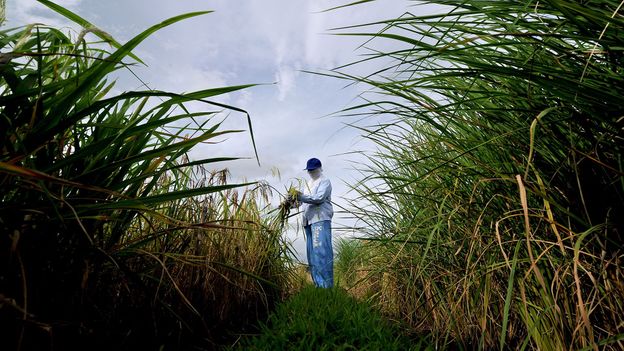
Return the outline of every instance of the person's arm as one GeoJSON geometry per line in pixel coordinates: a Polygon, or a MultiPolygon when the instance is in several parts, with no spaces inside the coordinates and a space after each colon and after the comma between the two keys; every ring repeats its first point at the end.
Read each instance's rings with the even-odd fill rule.
{"type": "Polygon", "coordinates": [[[331,182],[327,179],[323,179],[320,183],[315,193],[310,195],[306,195],[301,193],[298,194],[297,200],[310,204],[317,204],[317,205],[322,203],[330,196],[331,192],[331,182]]]}

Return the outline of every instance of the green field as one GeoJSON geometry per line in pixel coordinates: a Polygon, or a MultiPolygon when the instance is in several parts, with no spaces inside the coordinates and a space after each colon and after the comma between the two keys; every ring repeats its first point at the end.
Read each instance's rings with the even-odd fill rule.
{"type": "Polygon", "coordinates": [[[215,349],[296,350],[424,350],[432,349],[613,350],[624,349],[624,159],[624,1],[529,1],[437,0],[426,2],[448,8],[443,14],[420,14],[418,2],[407,2],[405,15],[385,21],[335,29],[331,33],[358,37],[371,46],[371,54],[331,71],[315,73],[368,88],[365,103],[352,105],[337,114],[363,118],[355,128],[378,148],[358,168],[362,177],[351,185],[355,194],[347,211],[359,223],[357,239],[335,241],[336,288],[326,290],[310,287],[305,270],[295,264],[283,233],[289,213],[269,208],[271,198],[283,196],[265,182],[231,183],[226,170],[212,166],[237,159],[220,155],[191,160],[189,151],[224,137],[248,139],[258,159],[250,114],[241,108],[220,102],[222,95],[251,88],[254,84],[212,88],[184,93],[148,89],[118,92],[112,75],[142,61],[134,52],[138,45],[158,31],[208,12],[187,13],[158,23],[122,44],[70,10],[45,0],[37,0],[85,29],[76,35],[42,24],[0,30],[0,329],[0,350],[211,350],[215,349]],[[229,112],[244,115],[250,128],[244,132],[223,127],[229,112]],[[351,68],[377,62],[383,68],[356,76],[351,68]],[[202,112],[189,112],[190,103],[205,106],[202,112]],[[386,41],[400,49],[387,51],[386,41]]]}

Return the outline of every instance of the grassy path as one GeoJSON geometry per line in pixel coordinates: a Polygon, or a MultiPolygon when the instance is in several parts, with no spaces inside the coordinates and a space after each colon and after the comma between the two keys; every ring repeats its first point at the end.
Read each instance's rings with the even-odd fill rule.
{"type": "Polygon", "coordinates": [[[380,314],[365,303],[357,301],[341,289],[319,289],[312,286],[307,286],[298,293],[280,305],[270,317],[267,323],[262,324],[259,335],[242,340],[238,347],[245,350],[426,350],[431,348],[423,345],[424,340],[414,342],[402,334],[398,327],[383,318],[380,314]]]}

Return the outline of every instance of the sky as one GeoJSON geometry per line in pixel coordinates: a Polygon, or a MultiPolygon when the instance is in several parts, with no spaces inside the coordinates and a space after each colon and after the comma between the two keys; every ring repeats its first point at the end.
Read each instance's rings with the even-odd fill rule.
{"type": "MultiPolygon", "coordinates": [[[[203,145],[192,151],[190,156],[195,159],[218,156],[235,156],[243,158],[220,166],[228,168],[233,180],[265,180],[282,193],[296,179],[308,177],[303,169],[308,158],[317,157],[323,162],[324,174],[332,181],[335,209],[346,205],[344,198],[350,197],[349,185],[360,177],[353,164],[364,160],[356,152],[373,148],[356,131],[345,124],[354,121],[336,115],[343,109],[363,102],[357,97],[369,88],[305,71],[322,72],[360,59],[367,51],[362,48],[364,37],[330,35],[330,29],[397,17],[409,10],[412,2],[405,0],[381,0],[326,12],[321,11],[350,2],[343,0],[174,0],[58,0],[54,1],[78,14],[123,43],[149,27],[173,16],[189,12],[211,10],[215,12],[182,21],[155,33],[134,51],[148,66],[137,66],[133,70],[150,88],[175,92],[184,92],[230,85],[260,84],[254,87],[213,100],[247,110],[251,116],[260,165],[256,162],[245,116],[237,113],[230,114],[224,123],[224,128],[245,129],[244,133],[231,135],[215,145],[203,145]],[[279,169],[280,178],[274,175],[279,169]]],[[[7,0],[5,28],[37,22],[79,31],[59,15],[34,0],[7,0]]],[[[117,76],[117,92],[142,89],[142,83],[127,72],[117,76]]],[[[303,252],[303,241],[301,232],[289,233],[297,252],[303,252]]],[[[350,73],[362,75],[371,72],[371,64],[350,68],[350,73]]],[[[334,219],[334,226],[354,224],[338,212],[334,219]]],[[[349,233],[335,232],[335,238],[349,233]]],[[[379,41],[377,48],[387,44],[379,41]]]]}

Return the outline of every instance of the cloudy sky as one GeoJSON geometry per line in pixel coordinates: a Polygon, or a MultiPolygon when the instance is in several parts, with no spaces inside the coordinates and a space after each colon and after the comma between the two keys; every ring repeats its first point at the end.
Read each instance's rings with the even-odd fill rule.
{"type": "MultiPolygon", "coordinates": [[[[332,180],[334,202],[344,204],[342,198],[349,195],[346,183],[358,177],[351,162],[361,160],[351,152],[370,148],[353,128],[345,128],[345,123],[352,120],[328,116],[362,101],[357,96],[367,87],[349,86],[344,81],[307,73],[302,71],[324,71],[356,60],[367,52],[360,47],[364,39],[359,37],[329,35],[329,29],[397,17],[409,10],[412,3],[406,0],[382,0],[327,12],[321,11],[349,2],[342,0],[108,0],[57,0],[55,2],[77,13],[123,43],[150,26],[176,15],[194,11],[213,10],[213,13],[189,19],[157,32],[140,45],[135,52],[147,65],[134,70],[150,88],[175,92],[184,92],[221,86],[257,83],[262,85],[215,99],[247,110],[251,115],[261,166],[253,158],[253,148],[248,134],[236,134],[219,144],[202,146],[193,151],[192,157],[237,156],[248,158],[225,164],[234,179],[266,180],[281,191],[296,178],[305,178],[304,166],[307,158],[316,157],[323,161],[325,174],[332,180]],[[280,171],[281,181],[272,175],[275,169],[280,171]]],[[[4,28],[36,22],[70,28],[69,22],[34,0],[7,0],[7,21],[4,28]]],[[[141,89],[141,83],[129,74],[121,74],[116,87],[119,91],[141,89]]],[[[225,123],[225,128],[248,129],[243,115],[231,114],[225,123]]],[[[367,74],[371,67],[360,66],[354,69],[352,73],[367,74]]],[[[334,220],[338,226],[343,220],[339,213],[334,220]]]]}

